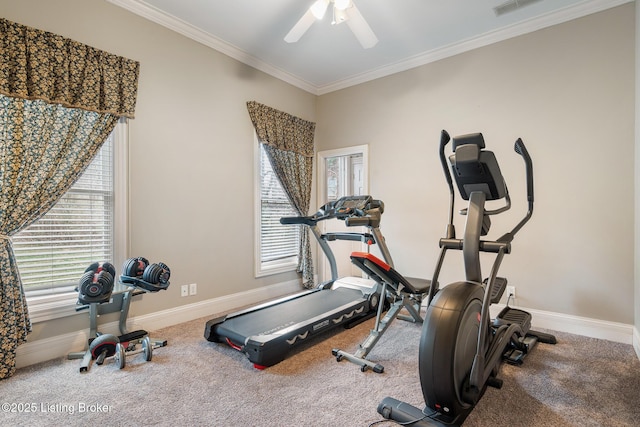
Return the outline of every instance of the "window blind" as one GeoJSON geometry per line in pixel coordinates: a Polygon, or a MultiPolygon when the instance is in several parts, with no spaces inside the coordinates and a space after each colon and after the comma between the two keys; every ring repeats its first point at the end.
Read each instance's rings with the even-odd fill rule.
{"type": "Polygon", "coordinates": [[[261,204],[261,221],[260,248],[261,262],[269,262],[298,256],[299,250],[300,226],[280,224],[280,218],[286,216],[298,216],[297,212],[291,205],[282,187],[269,162],[262,144],[260,144],[261,182],[260,192],[261,204]]]}
{"type": "Polygon", "coordinates": [[[25,291],[63,287],[76,285],[83,272],[93,261],[113,261],[113,236],[114,232],[113,219],[114,196],[113,191],[113,136],[110,136],[89,166],[68,192],[58,201],[50,211],[37,221],[12,237],[14,251],[25,291]]]}

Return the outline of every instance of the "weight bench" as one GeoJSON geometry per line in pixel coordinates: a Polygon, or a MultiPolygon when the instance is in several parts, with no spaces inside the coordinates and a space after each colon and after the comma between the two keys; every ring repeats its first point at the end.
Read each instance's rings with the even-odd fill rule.
{"type": "Polygon", "coordinates": [[[354,252],[350,255],[352,263],[362,270],[371,278],[382,286],[381,295],[385,296],[387,301],[381,301],[378,305],[375,326],[354,354],[333,348],[332,353],[338,361],[345,359],[360,366],[363,372],[370,368],[377,373],[381,373],[385,370],[382,365],[366,360],[367,356],[396,317],[414,323],[422,323],[423,319],[420,315],[422,299],[429,293],[430,281],[423,279],[407,279],[388,264],[370,253],[360,252],[354,252]],[[382,318],[383,306],[389,306],[386,314],[382,318]],[[408,310],[409,316],[400,313],[402,309],[408,310]]]}

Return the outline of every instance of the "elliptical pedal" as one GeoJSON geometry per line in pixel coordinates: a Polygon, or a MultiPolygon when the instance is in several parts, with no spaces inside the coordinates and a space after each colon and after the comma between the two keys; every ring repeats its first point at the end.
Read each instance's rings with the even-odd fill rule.
{"type": "Polygon", "coordinates": [[[531,322],[532,318],[531,314],[523,310],[518,309],[507,306],[497,315],[496,319],[500,319],[502,322],[500,323],[513,324],[515,323],[520,325],[524,333],[528,332],[531,326],[531,322]]]}
{"type": "Polygon", "coordinates": [[[504,350],[503,358],[507,363],[515,365],[521,365],[526,355],[537,343],[538,339],[536,335],[530,333],[532,315],[525,311],[507,306],[499,313],[496,319],[496,324],[519,324],[523,332],[523,336],[513,336],[511,345],[504,350]]]}

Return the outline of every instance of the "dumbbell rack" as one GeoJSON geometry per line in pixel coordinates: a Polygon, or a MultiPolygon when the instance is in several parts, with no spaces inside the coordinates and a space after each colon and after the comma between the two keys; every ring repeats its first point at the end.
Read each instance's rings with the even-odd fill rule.
{"type": "MultiPolygon", "coordinates": [[[[80,372],[87,372],[92,360],[92,353],[89,347],[91,341],[98,336],[97,324],[97,320],[100,315],[118,312],[120,313],[119,321],[120,341],[135,345],[140,344],[149,334],[143,330],[128,332],[126,324],[130,307],[131,299],[135,296],[155,291],[143,289],[136,287],[129,287],[130,285],[121,282],[120,290],[114,290],[109,301],[104,303],[92,303],[77,307],[76,312],[89,308],[89,315],[90,329],[87,349],[82,352],[73,352],[68,354],[68,359],[82,359],[80,368],[80,372]]],[[[157,348],[167,346],[167,341],[162,339],[151,339],[152,348],[157,348]]],[[[121,361],[121,367],[125,366],[121,361]]]]}

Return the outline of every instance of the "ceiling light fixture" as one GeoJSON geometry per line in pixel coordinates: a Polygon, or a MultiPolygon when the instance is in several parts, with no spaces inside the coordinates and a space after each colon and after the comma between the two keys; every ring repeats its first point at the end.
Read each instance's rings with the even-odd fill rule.
{"type": "Polygon", "coordinates": [[[302,36],[313,24],[317,20],[321,20],[325,15],[330,3],[333,3],[333,15],[332,24],[339,24],[343,22],[347,22],[347,24],[364,49],[372,48],[378,43],[378,39],[352,0],[316,0],[289,32],[285,35],[284,40],[288,43],[296,43],[302,36]]]}
{"type": "Polygon", "coordinates": [[[334,4],[335,8],[339,10],[343,10],[347,9],[350,5],[351,4],[351,0],[334,0],[334,4]]]}
{"type": "Polygon", "coordinates": [[[343,9],[338,9],[336,5],[333,11],[333,19],[331,23],[332,25],[336,25],[341,23],[347,21],[349,18],[345,10],[343,9]]]}
{"type": "Polygon", "coordinates": [[[317,0],[310,8],[310,10],[313,15],[316,19],[321,20],[324,16],[328,7],[330,0],[317,0]]]}

